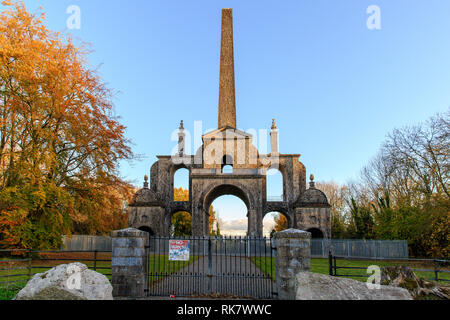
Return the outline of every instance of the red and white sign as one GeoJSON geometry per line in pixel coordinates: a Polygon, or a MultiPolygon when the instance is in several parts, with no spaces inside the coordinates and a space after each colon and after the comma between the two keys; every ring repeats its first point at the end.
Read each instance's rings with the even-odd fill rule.
{"type": "Polygon", "coordinates": [[[189,261],[190,253],[190,249],[189,240],[169,240],[169,261],[189,261]]]}

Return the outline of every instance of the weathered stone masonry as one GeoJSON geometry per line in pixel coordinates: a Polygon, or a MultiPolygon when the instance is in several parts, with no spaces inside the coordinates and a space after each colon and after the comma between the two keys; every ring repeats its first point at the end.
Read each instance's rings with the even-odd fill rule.
{"type": "Polygon", "coordinates": [[[147,232],[132,228],[112,232],[112,261],[111,259],[113,293],[113,297],[141,298],[144,297],[148,279],[147,276],[147,267],[148,259],[145,246],[148,245],[148,236],[147,232]]]}
{"type": "Polygon", "coordinates": [[[278,295],[278,299],[283,300],[295,300],[297,287],[296,288],[295,276],[300,272],[310,271],[310,258],[311,252],[310,245],[311,233],[296,229],[289,229],[281,232],[275,233],[273,243],[277,251],[276,258],[276,282],[278,295]]]}

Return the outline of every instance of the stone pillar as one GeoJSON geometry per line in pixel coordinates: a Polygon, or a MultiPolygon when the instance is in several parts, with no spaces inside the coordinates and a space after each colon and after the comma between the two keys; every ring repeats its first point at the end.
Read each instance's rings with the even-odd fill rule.
{"type": "Polygon", "coordinates": [[[257,236],[260,237],[264,237],[263,222],[263,210],[262,206],[256,208],[256,224],[257,236]]]}
{"type": "Polygon", "coordinates": [[[202,217],[206,214],[205,213],[202,208],[199,208],[195,202],[193,202],[192,209],[192,235],[195,236],[204,236],[204,228],[205,230],[204,221],[205,219],[202,217]]]}
{"type": "Polygon", "coordinates": [[[145,247],[148,241],[149,233],[133,228],[129,228],[112,232],[112,275],[113,297],[123,297],[136,299],[145,297],[145,290],[147,287],[147,266],[148,260],[145,247]]]}
{"type": "Polygon", "coordinates": [[[278,293],[278,299],[283,300],[295,300],[296,296],[296,274],[305,271],[310,271],[310,245],[311,233],[296,229],[288,229],[274,234],[273,243],[277,250],[276,259],[276,282],[278,293]]]}
{"type": "Polygon", "coordinates": [[[233,22],[232,9],[227,8],[222,10],[222,25],[221,48],[220,64],[219,105],[219,113],[218,128],[231,127],[236,129],[236,112],[235,89],[234,58],[233,35],[233,22]]]}
{"type": "Polygon", "coordinates": [[[248,236],[252,237],[256,237],[259,236],[257,227],[257,223],[256,210],[254,209],[248,209],[248,213],[247,217],[248,223],[248,236]]]}
{"type": "Polygon", "coordinates": [[[254,237],[263,237],[263,231],[262,212],[262,208],[258,207],[253,209],[248,209],[248,216],[247,214],[248,222],[248,235],[254,237]]]}
{"type": "Polygon", "coordinates": [[[184,157],[185,151],[185,139],[184,126],[183,121],[181,121],[179,129],[178,138],[178,154],[180,157],[184,157]]]}
{"type": "Polygon", "coordinates": [[[278,130],[275,124],[275,119],[273,119],[273,121],[270,134],[271,148],[271,156],[278,156],[279,154],[279,149],[278,142],[279,144],[278,137],[278,130]]]}

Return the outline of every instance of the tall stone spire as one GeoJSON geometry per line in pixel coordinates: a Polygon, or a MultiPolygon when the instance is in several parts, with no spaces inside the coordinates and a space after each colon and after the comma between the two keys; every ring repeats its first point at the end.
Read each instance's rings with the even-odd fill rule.
{"type": "Polygon", "coordinates": [[[220,79],[219,102],[219,113],[218,128],[231,127],[236,128],[236,114],[235,91],[234,57],[233,34],[233,24],[232,9],[222,9],[222,25],[221,46],[220,69],[220,79]]]}

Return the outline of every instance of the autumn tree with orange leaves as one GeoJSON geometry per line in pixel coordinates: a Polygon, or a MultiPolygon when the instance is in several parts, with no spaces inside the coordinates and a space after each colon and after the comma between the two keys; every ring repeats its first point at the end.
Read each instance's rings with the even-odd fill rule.
{"type": "Polygon", "coordinates": [[[277,232],[279,232],[287,229],[288,227],[288,222],[286,218],[283,214],[279,213],[274,213],[273,216],[274,222],[275,224],[273,228],[270,233],[271,237],[277,232]]]}
{"type": "Polygon", "coordinates": [[[21,2],[2,1],[6,8],[0,15],[0,247],[41,249],[56,248],[61,245],[61,235],[74,233],[93,234],[103,234],[126,225],[125,204],[129,201],[133,188],[118,177],[118,161],[133,158],[132,152],[124,135],[125,128],[114,115],[112,99],[114,94],[104,83],[97,73],[89,68],[87,62],[87,51],[85,46],[76,46],[67,35],[50,31],[44,25],[45,16],[29,13],[21,2]]]}

